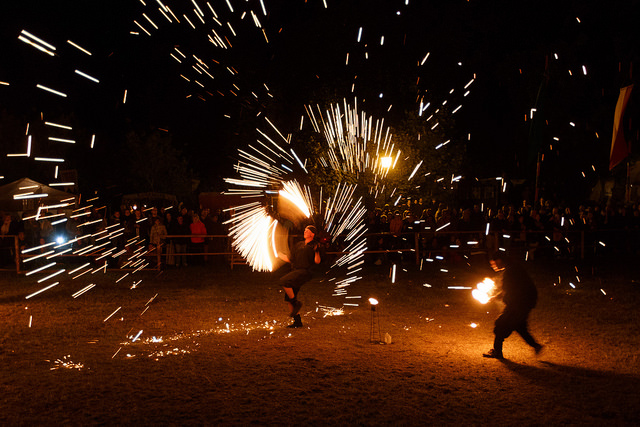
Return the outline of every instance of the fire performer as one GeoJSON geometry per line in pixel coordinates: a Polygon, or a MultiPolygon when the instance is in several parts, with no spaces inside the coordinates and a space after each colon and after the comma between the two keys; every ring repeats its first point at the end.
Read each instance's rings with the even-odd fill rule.
{"type": "Polygon", "coordinates": [[[533,281],[521,265],[508,259],[504,253],[497,252],[490,262],[492,269],[497,272],[503,271],[502,278],[502,286],[495,298],[501,298],[505,305],[504,310],[495,322],[494,332],[495,336],[493,348],[482,356],[490,358],[503,359],[503,341],[515,330],[539,355],[543,346],[538,343],[529,332],[527,322],[530,311],[535,307],[537,300],[537,290],[533,281]]]}
{"type": "Polygon", "coordinates": [[[285,300],[288,304],[290,309],[290,317],[294,318],[294,323],[287,327],[298,328],[303,326],[299,312],[302,304],[297,298],[301,286],[311,278],[310,268],[315,264],[320,264],[321,260],[318,243],[315,239],[317,232],[316,228],[312,225],[305,227],[304,234],[304,241],[297,242],[294,246],[291,252],[291,259],[283,253],[277,254],[281,259],[291,264],[291,271],[282,277],[280,282],[285,292],[285,300]]]}

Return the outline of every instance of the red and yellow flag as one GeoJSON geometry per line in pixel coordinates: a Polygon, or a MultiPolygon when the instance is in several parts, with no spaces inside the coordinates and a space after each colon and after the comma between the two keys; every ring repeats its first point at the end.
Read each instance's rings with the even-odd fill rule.
{"type": "Polygon", "coordinates": [[[630,153],[630,145],[625,139],[622,127],[622,122],[625,110],[630,97],[633,85],[629,85],[620,89],[620,93],[615,110],[612,142],[610,154],[610,162],[609,169],[612,169],[626,158],[630,153]]]}

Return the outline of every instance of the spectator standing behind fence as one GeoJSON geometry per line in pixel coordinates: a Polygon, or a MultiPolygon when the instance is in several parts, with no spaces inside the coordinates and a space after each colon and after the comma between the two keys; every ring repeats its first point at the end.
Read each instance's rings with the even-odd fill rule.
{"type": "Polygon", "coordinates": [[[167,230],[163,223],[161,217],[155,217],[153,226],[151,227],[150,234],[150,243],[149,250],[152,256],[157,259],[158,266],[157,264],[158,269],[162,269],[162,256],[164,244],[167,236],[167,230]]]}
{"type": "Polygon", "coordinates": [[[14,259],[15,236],[17,233],[17,227],[10,214],[5,214],[3,218],[3,222],[0,228],[0,248],[1,252],[0,259],[0,265],[3,266],[9,265],[14,259]]]}
{"type": "Polygon", "coordinates": [[[134,225],[133,223],[134,230],[134,234],[138,239],[138,244],[146,244],[149,238],[149,232],[150,228],[148,218],[143,217],[141,210],[134,210],[134,225]]]}
{"type": "Polygon", "coordinates": [[[175,236],[182,236],[180,237],[173,237],[172,240],[174,248],[175,263],[176,267],[187,267],[187,256],[186,256],[189,240],[189,236],[191,233],[189,225],[185,224],[184,217],[180,215],[178,215],[174,223],[170,224],[169,234],[175,236]]]}
{"type": "MultiPolygon", "coordinates": [[[[201,210],[201,220],[205,226],[206,230],[207,230],[206,235],[213,235],[213,221],[210,215],[210,211],[207,207],[201,210]]],[[[212,253],[212,238],[208,236],[205,240],[205,253],[212,253]]],[[[209,261],[209,256],[204,254],[204,260],[205,262],[209,261]]]]}
{"type": "MultiPolygon", "coordinates": [[[[389,230],[391,234],[391,249],[396,250],[402,249],[402,238],[401,234],[403,230],[404,224],[401,215],[399,211],[395,211],[394,216],[391,220],[389,224],[389,230]]],[[[401,260],[401,256],[396,252],[390,253],[390,259],[394,262],[398,262],[401,260]]]]}
{"type": "Polygon", "coordinates": [[[149,219],[149,223],[152,227],[155,223],[155,219],[158,218],[160,218],[162,222],[163,221],[162,217],[159,215],[158,208],[156,207],[152,207],[152,208],[149,215],[148,214],[149,219]]]}
{"type": "Polygon", "coordinates": [[[193,258],[194,258],[194,263],[202,264],[204,260],[203,255],[205,247],[204,245],[205,241],[204,235],[208,234],[206,228],[202,220],[201,222],[198,214],[193,214],[193,221],[190,226],[191,236],[192,234],[191,240],[192,248],[191,253],[195,254],[193,258]]]}
{"type": "MultiPolygon", "coordinates": [[[[124,224],[124,219],[121,214],[121,210],[115,210],[109,219],[109,226],[116,226],[113,231],[120,229],[124,224]]],[[[120,235],[113,240],[116,247],[120,249],[124,247],[124,234],[116,233],[120,235]]]]}
{"type": "Polygon", "coordinates": [[[27,247],[36,246],[39,239],[40,226],[39,222],[35,218],[35,212],[27,214],[26,211],[23,215],[23,227],[25,232],[25,236],[27,247]]]}
{"type": "Polygon", "coordinates": [[[40,244],[44,244],[42,242],[43,239],[45,243],[50,243],[53,239],[53,227],[51,223],[48,219],[39,219],[40,227],[40,233],[39,238],[40,244]]]}
{"type": "Polygon", "coordinates": [[[133,237],[134,237],[135,233],[134,225],[135,223],[135,216],[131,214],[131,209],[125,209],[124,214],[122,218],[122,223],[124,227],[124,232],[123,236],[125,241],[126,242],[133,237]]]}
{"type": "MultiPolygon", "coordinates": [[[[165,262],[167,266],[175,266],[175,247],[174,243],[172,239],[167,239],[165,242],[165,251],[166,257],[165,262]]],[[[163,217],[164,215],[164,225],[170,235],[171,233],[172,226],[175,221],[171,213],[165,211],[163,217]]]]}
{"type": "Polygon", "coordinates": [[[188,225],[189,227],[192,222],[192,214],[190,214],[186,207],[182,207],[180,211],[180,215],[183,217],[184,223],[188,225]]]}

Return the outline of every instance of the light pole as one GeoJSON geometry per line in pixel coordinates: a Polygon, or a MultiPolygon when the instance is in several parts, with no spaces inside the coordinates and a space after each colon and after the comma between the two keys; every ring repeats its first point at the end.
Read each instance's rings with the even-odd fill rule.
{"type": "Polygon", "coordinates": [[[376,308],[378,304],[378,300],[374,298],[369,298],[369,302],[371,306],[371,312],[370,335],[370,343],[381,343],[382,339],[381,338],[381,333],[380,329],[379,316],[377,312],[376,313],[376,308]],[[377,331],[378,339],[374,340],[375,333],[376,329],[376,322],[377,324],[377,331]]]}

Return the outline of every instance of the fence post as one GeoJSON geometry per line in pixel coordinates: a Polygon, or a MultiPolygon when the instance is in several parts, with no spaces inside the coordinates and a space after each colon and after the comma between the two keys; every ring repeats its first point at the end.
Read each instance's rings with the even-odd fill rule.
{"type": "Polygon", "coordinates": [[[419,265],[420,263],[420,250],[419,243],[420,241],[419,236],[419,232],[415,232],[414,235],[415,242],[416,260],[416,265],[419,265]]]}

